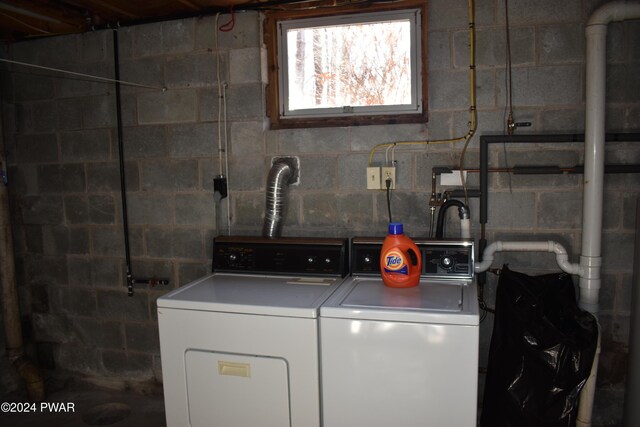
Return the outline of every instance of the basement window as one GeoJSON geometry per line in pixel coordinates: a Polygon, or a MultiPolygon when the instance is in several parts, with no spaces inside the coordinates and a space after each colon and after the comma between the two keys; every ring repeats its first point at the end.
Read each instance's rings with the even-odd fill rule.
{"type": "Polygon", "coordinates": [[[267,42],[269,65],[269,87],[267,91],[267,105],[272,129],[285,128],[426,122],[426,36],[425,13],[426,5],[424,1],[404,1],[357,8],[352,7],[330,8],[269,13],[265,22],[265,38],[267,42]]]}

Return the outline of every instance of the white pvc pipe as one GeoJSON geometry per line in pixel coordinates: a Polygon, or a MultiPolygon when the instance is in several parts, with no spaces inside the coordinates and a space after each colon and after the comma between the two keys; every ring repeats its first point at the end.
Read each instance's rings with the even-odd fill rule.
{"type": "Polygon", "coordinates": [[[568,254],[565,248],[559,243],[552,241],[497,241],[487,246],[483,253],[483,261],[479,262],[475,264],[475,272],[480,273],[489,269],[494,261],[494,254],[497,252],[547,252],[556,254],[556,261],[561,269],[565,272],[571,274],[580,274],[580,265],[570,263],[568,259],[568,254]]]}
{"type": "Polygon", "coordinates": [[[471,239],[471,222],[469,218],[464,218],[460,220],[461,233],[461,237],[463,240],[467,240],[471,239]]]}
{"type": "Polygon", "coordinates": [[[590,427],[592,424],[592,420],[593,404],[595,396],[595,388],[598,370],[599,359],[601,351],[601,342],[600,325],[596,317],[596,321],[598,330],[596,350],[595,353],[590,374],[580,394],[577,418],[576,419],[576,427],[590,427]]]}
{"type": "MultiPolygon", "coordinates": [[[[580,291],[579,306],[595,314],[599,308],[599,291],[601,283],[600,272],[602,263],[601,252],[604,171],[606,60],[606,41],[607,27],[610,22],[640,18],[640,3],[618,2],[605,4],[594,12],[587,23],[585,32],[586,38],[586,86],[585,145],[582,244],[582,251],[580,259],[580,291]]],[[[600,347],[598,338],[598,346],[590,377],[581,392],[578,417],[576,423],[577,427],[589,427],[591,424],[598,358],[600,347]]]]}
{"type": "Polygon", "coordinates": [[[591,24],[591,19],[586,28],[587,50],[586,87],[585,146],[583,204],[582,249],[580,261],[585,270],[580,279],[580,306],[593,313],[598,313],[598,294],[600,287],[601,244],[604,166],[604,150],[605,128],[604,120],[605,102],[606,40],[607,24],[591,24]]]}
{"type": "Polygon", "coordinates": [[[606,76],[606,43],[607,27],[610,22],[640,18],[640,3],[613,2],[604,5],[593,13],[587,24],[585,32],[587,45],[586,61],[586,95],[584,185],[583,209],[582,246],[580,262],[583,274],[580,279],[580,306],[593,313],[598,313],[598,297],[600,286],[601,249],[605,144],[605,98],[606,76]]]}

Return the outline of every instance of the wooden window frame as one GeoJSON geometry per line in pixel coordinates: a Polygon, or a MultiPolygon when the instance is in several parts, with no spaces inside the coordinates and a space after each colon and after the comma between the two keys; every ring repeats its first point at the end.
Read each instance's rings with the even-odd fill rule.
{"type": "Polygon", "coordinates": [[[353,5],[330,7],[321,7],[310,9],[299,9],[269,12],[265,13],[264,28],[264,40],[267,47],[268,84],[266,90],[266,107],[271,129],[327,127],[415,123],[426,123],[428,119],[428,73],[427,0],[401,0],[396,2],[384,3],[368,3],[364,5],[353,5]],[[404,9],[420,9],[421,17],[421,62],[419,66],[421,70],[421,95],[422,112],[416,113],[370,114],[321,117],[280,117],[280,97],[278,61],[278,43],[277,36],[278,22],[285,20],[320,17],[349,14],[403,10],[404,9]]]}

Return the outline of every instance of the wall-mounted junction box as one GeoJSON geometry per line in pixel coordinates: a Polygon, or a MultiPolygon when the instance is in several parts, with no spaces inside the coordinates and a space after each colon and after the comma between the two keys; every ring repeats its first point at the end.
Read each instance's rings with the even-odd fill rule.
{"type": "MultiPolygon", "coordinates": [[[[452,170],[451,173],[444,173],[440,174],[440,185],[445,186],[463,186],[462,180],[460,174],[460,170],[452,170]]],[[[465,182],[467,178],[467,172],[465,171],[463,171],[465,182]]]]}
{"type": "Polygon", "coordinates": [[[386,183],[387,179],[390,179],[391,181],[390,189],[395,189],[396,187],[396,168],[392,166],[393,167],[382,167],[381,182],[381,189],[385,189],[387,188],[387,184],[386,183]]]}
{"type": "Polygon", "coordinates": [[[367,189],[374,190],[386,190],[386,182],[389,177],[391,181],[391,190],[396,188],[396,167],[367,167],[367,189]]]}
{"type": "Polygon", "coordinates": [[[380,189],[380,167],[367,167],[367,189],[374,189],[372,190],[380,189]]]}

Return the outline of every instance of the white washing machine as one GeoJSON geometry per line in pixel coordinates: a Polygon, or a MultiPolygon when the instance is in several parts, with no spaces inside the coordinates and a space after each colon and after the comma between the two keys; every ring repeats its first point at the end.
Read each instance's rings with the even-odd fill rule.
{"type": "Polygon", "coordinates": [[[423,271],[419,286],[401,290],[384,286],[379,274],[379,257],[382,240],[354,238],[351,248],[352,258],[352,274],[321,308],[320,326],[323,417],[325,427],[352,427],[356,426],[379,427],[397,426],[408,427],[469,427],[476,426],[479,329],[479,311],[476,285],[473,279],[473,243],[455,241],[416,241],[423,257],[423,271]]]}
{"type": "Polygon", "coordinates": [[[311,427],[320,425],[320,402],[318,330],[319,307],[337,288],[348,271],[347,241],[336,239],[272,239],[223,237],[214,240],[214,273],[179,288],[159,298],[157,302],[166,415],[168,427],[202,426],[231,427],[274,426],[311,427]]]}

